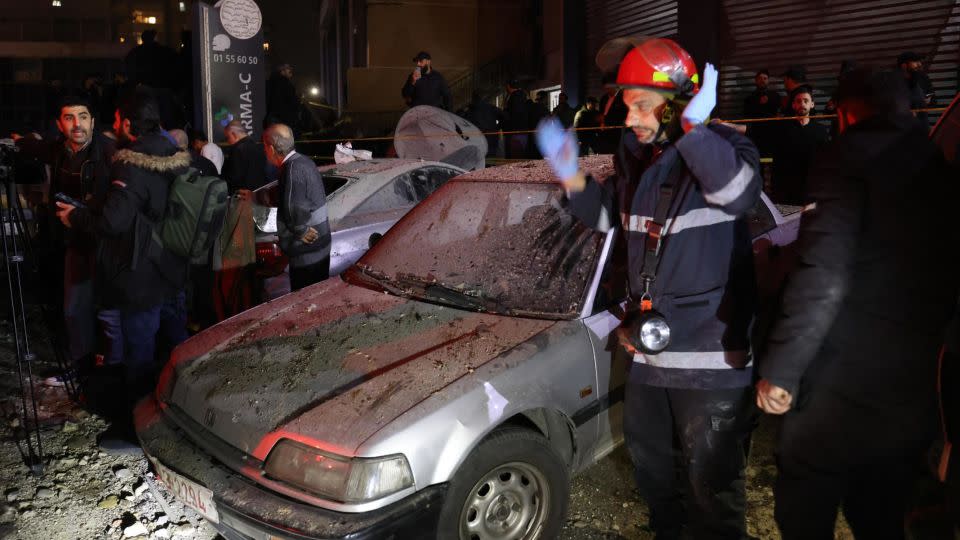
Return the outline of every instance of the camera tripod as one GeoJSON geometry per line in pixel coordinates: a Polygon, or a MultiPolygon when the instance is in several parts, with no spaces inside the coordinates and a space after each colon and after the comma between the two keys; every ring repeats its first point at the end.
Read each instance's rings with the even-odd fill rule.
{"type": "Polygon", "coordinates": [[[27,466],[36,474],[42,474],[44,465],[42,442],[37,407],[37,394],[34,382],[33,366],[36,356],[31,350],[23,292],[24,264],[27,260],[26,254],[30,253],[29,233],[26,229],[23,207],[20,203],[18,190],[12,175],[3,179],[7,207],[2,210],[2,230],[0,236],[0,245],[2,245],[3,266],[7,279],[9,299],[10,318],[13,334],[20,387],[20,419],[26,450],[24,457],[27,466]]]}

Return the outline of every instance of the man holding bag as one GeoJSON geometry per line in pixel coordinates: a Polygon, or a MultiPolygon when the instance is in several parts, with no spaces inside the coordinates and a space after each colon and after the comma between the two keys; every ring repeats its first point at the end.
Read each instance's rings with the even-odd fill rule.
{"type": "Polygon", "coordinates": [[[312,160],[294,151],[293,133],[288,126],[276,123],[264,132],[263,137],[265,153],[268,161],[280,169],[279,187],[281,195],[278,208],[278,229],[281,250],[290,258],[290,276],[291,292],[328,278],[331,240],[325,192],[321,176],[312,160]]]}

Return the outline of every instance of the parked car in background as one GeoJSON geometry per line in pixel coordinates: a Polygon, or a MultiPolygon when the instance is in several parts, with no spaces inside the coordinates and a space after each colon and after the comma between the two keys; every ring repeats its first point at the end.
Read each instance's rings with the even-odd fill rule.
{"type": "MultiPolygon", "coordinates": [[[[567,211],[563,192],[542,160],[471,172],[449,181],[407,214],[339,279],[330,279],[239,315],[192,337],[173,352],[154,395],[141,402],[136,411],[137,434],[159,477],[184,503],[197,510],[229,538],[427,538],[471,540],[485,538],[556,538],[564,518],[571,475],[595,463],[622,441],[620,418],[628,357],[611,334],[619,324],[627,289],[618,230],[601,233],[587,228],[567,211]]],[[[801,211],[782,212],[763,196],[749,219],[761,258],[794,239],[801,211]]],[[[614,170],[610,155],[581,158],[581,168],[601,178],[614,170]]],[[[397,193],[390,187],[383,199],[394,201],[397,193]]],[[[349,211],[338,220],[349,223],[349,211]]]]}
{"type": "MultiPolygon", "coordinates": [[[[408,159],[385,158],[319,167],[326,192],[332,238],[330,266],[330,276],[338,275],[357,260],[399,219],[415,205],[424,199],[451,178],[467,171],[445,163],[408,159]]],[[[263,284],[262,288],[265,299],[273,299],[289,292],[289,278],[287,272],[287,262],[278,245],[276,219],[277,186],[275,182],[259,190],[254,211],[256,234],[257,273],[263,284]]]]}

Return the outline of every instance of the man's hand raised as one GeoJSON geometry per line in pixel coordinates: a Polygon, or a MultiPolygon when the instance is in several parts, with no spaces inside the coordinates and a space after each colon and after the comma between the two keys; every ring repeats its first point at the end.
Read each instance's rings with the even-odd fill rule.
{"type": "Polygon", "coordinates": [[[553,117],[549,117],[540,122],[536,131],[536,142],[541,152],[560,182],[566,189],[574,191],[583,191],[585,179],[578,166],[579,149],[576,136],[572,131],[566,131],[557,119],[553,117]]]}

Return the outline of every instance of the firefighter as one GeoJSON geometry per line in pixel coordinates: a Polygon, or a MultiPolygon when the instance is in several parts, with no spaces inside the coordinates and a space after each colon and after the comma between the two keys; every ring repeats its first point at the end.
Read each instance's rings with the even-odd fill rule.
{"type": "Polygon", "coordinates": [[[616,333],[622,346],[633,356],[625,392],[624,431],[639,490],[650,507],[650,524],[659,539],[686,537],[718,539],[746,537],[744,479],[745,446],[757,415],[751,388],[753,368],[747,339],[756,297],[751,242],[744,214],[755,205],[760,193],[759,152],[748,138],[726,127],[704,125],[716,102],[717,71],[707,63],[702,86],[692,57],[673,41],[664,38],[629,38],[607,43],[597,56],[603,71],[619,62],[616,81],[629,112],[615,159],[616,176],[601,182],[578,171],[576,137],[549,120],[540,125],[537,135],[541,149],[569,196],[570,210],[586,225],[602,231],[619,224],[627,245],[630,305],[641,309],[626,317],[616,333]]]}

